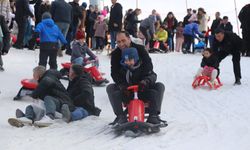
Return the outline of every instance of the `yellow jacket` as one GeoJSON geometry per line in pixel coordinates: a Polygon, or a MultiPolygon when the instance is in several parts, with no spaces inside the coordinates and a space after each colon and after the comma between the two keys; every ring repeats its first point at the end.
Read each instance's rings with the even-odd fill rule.
{"type": "Polygon", "coordinates": [[[156,34],[156,37],[153,39],[156,40],[166,42],[168,38],[168,32],[164,30],[160,31],[159,29],[155,34],[156,34]]]}

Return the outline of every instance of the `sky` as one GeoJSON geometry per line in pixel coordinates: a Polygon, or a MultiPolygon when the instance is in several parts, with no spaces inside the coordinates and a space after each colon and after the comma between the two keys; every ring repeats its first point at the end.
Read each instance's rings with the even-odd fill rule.
{"type": "MultiPolygon", "coordinates": [[[[177,20],[182,21],[184,16],[186,15],[186,8],[192,8],[197,10],[199,7],[203,7],[211,19],[210,24],[214,18],[214,15],[216,11],[222,12],[221,13],[222,17],[224,16],[228,16],[230,20],[234,27],[234,31],[238,33],[237,26],[236,16],[235,9],[234,0],[182,0],[138,0],[138,6],[138,7],[142,9],[142,13],[139,18],[143,19],[147,17],[153,9],[156,9],[161,15],[162,19],[164,19],[169,11],[172,11],[175,15],[177,19],[177,20]],[[186,4],[187,1],[187,6],[186,4]]],[[[136,2],[137,0],[118,0],[119,3],[122,4],[123,8],[124,11],[129,9],[130,8],[135,9],[136,7],[136,2]]],[[[250,2],[250,0],[236,0],[237,11],[239,14],[239,12],[243,6],[250,2]]],[[[101,0],[103,1],[105,6],[111,6],[111,0],[101,0]]],[[[80,0],[80,2],[85,2],[89,3],[89,0],[80,0]]]]}

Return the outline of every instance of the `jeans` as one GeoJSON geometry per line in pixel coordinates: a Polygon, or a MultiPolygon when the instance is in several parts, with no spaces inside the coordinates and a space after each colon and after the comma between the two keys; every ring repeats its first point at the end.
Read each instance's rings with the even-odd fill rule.
{"type": "Polygon", "coordinates": [[[45,96],[44,101],[44,103],[46,111],[46,115],[50,114],[51,115],[55,116],[55,113],[56,111],[59,112],[61,111],[61,105],[62,105],[60,101],[57,99],[51,96],[45,96]]]}
{"type": "MultiPolygon", "coordinates": [[[[65,38],[66,38],[69,28],[70,24],[68,23],[60,22],[56,22],[56,24],[61,31],[65,38]]],[[[61,42],[59,42],[59,48],[63,47],[62,46],[61,42]]]]}
{"type": "Polygon", "coordinates": [[[76,107],[76,108],[71,114],[71,120],[74,121],[82,119],[88,116],[89,114],[84,108],[80,107],[76,107]]]}
{"type": "Polygon", "coordinates": [[[110,31],[111,41],[111,48],[114,49],[115,49],[116,43],[116,36],[117,32],[115,31],[110,31]]]}
{"type": "Polygon", "coordinates": [[[24,17],[20,18],[16,19],[16,20],[18,27],[18,31],[17,40],[15,44],[13,45],[20,46],[22,47],[23,45],[24,36],[27,22],[27,17],[24,17]]]}

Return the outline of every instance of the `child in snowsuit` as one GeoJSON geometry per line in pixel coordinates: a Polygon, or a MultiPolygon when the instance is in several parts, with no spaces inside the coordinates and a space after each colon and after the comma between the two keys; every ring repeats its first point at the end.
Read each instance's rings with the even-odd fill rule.
{"type": "Polygon", "coordinates": [[[58,41],[59,40],[64,44],[68,43],[67,42],[63,35],[61,31],[51,18],[51,17],[50,13],[46,12],[45,12],[42,17],[42,22],[39,23],[35,29],[35,33],[39,33],[40,35],[40,48],[39,61],[39,65],[46,67],[48,57],[49,59],[50,70],[51,69],[57,69],[57,53],[59,48],[58,41]]]}
{"type": "Polygon", "coordinates": [[[219,62],[217,56],[214,54],[212,49],[208,48],[206,48],[203,53],[203,58],[201,64],[201,68],[199,68],[197,73],[195,77],[202,76],[207,76],[211,78],[210,82],[211,82],[213,86],[215,84],[215,80],[217,77],[219,73],[219,62]]]}
{"type": "Polygon", "coordinates": [[[99,65],[98,59],[96,55],[95,56],[91,50],[90,50],[85,41],[85,36],[83,31],[78,30],[76,36],[76,40],[73,41],[72,46],[71,62],[74,64],[82,65],[83,66],[87,65],[91,63],[95,63],[93,64],[98,67],[99,65]],[[85,56],[88,55],[89,55],[89,57],[85,56]]]}
{"type": "Polygon", "coordinates": [[[94,37],[95,35],[96,43],[96,47],[99,52],[99,49],[101,53],[102,52],[104,47],[104,44],[105,34],[107,30],[107,26],[104,20],[104,16],[103,15],[99,15],[101,16],[98,16],[98,20],[95,24],[94,27],[95,33],[94,37]]]}

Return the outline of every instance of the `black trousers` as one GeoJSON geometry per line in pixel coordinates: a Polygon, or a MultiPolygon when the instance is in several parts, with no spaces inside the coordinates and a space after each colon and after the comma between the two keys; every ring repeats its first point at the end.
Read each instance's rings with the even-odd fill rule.
{"type": "Polygon", "coordinates": [[[127,32],[134,37],[137,38],[137,31],[133,29],[126,29],[127,32]]]}
{"type": "Polygon", "coordinates": [[[17,46],[18,46],[22,47],[23,45],[24,36],[26,28],[27,21],[27,17],[24,17],[20,18],[16,19],[16,20],[18,27],[18,31],[17,40],[15,44],[17,46]]]}
{"type": "Polygon", "coordinates": [[[104,38],[102,37],[95,37],[96,39],[96,47],[97,49],[101,49],[101,51],[104,47],[104,38]]]}
{"type": "Polygon", "coordinates": [[[57,69],[57,49],[40,49],[39,60],[39,65],[46,67],[48,58],[49,58],[49,61],[50,69],[57,69]]]}
{"type": "Polygon", "coordinates": [[[243,53],[247,55],[245,56],[250,56],[250,31],[247,32],[246,30],[243,30],[242,34],[243,36],[244,44],[245,48],[244,46],[244,52],[243,53]]]}
{"type": "MultiPolygon", "coordinates": [[[[162,83],[158,82],[151,87],[147,89],[146,88],[144,92],[139,92],[138,94],[138,98],[144,101],[150,102],[149,103],[149,114],[152,115],[157,115],[161,113],[161,108],[165,87],[162,83]]],[[[119,116],[120,115],[124,115],[123,106],[122,108],[122,103],[127,103],[130,101],[127,99],[133,99],[133,96],[129,97],[131,98],[126,97],[116,84],[111,84],[107,86],[106,90],[112,107],[115,114],[115,115],[119,116]]]]}
{"type": "MultiPolygon", "coordinates": [[[[240,61],[241,55],[240,51],[235,51],[232,55],[233,69],[234,71],[235,79],[241,79],[241,72],[240,61]]],[[[229,53],[225,51],[222,50],[218,52],[217,53],[219,61],[220,62],[229,55],[229,53]]]]}
{"type": "MultiPolygon", "coordinates": [[[[194,41],[194,37],[191,35],[185,35],[184,33],[184,42],[182,47],[186,49],[186,51],[190,51],[191,45],[192,45],[194,41]]],[[[194,53],[194,50],[193,51],[194,53]]]]}

